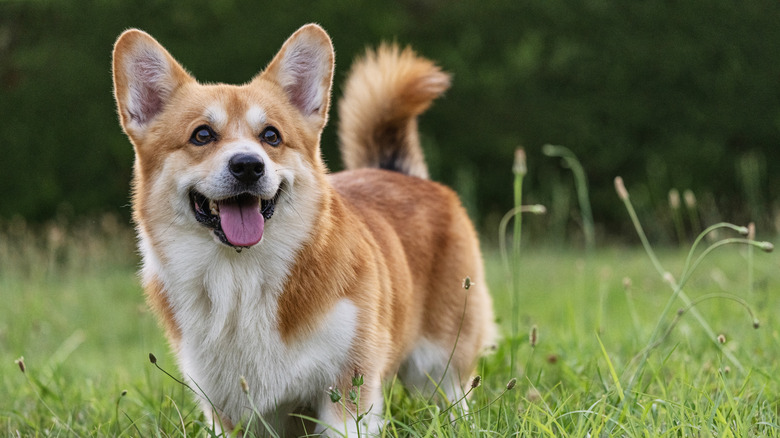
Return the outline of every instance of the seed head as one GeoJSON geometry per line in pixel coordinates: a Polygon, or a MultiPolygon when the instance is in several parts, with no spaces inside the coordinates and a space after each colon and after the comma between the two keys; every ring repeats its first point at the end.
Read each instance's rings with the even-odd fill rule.
{"type": "Polygon", "coordinates": [[[754,329],[758,329],[760,327],[760,323],[758,319],[754,319],[753,323],[753,327],[754,329]]]}
{"type": "Polygon", "coordinates": [[[15,360],[15,362],[23,374],[24,372],[25,374],[26,368],[23,356],[15,360]]]}
{"type": "Polygon", "coordinates": [[[697,204],[696,198],[693,192],[689,189],[688,189],[684,191],[683,195],[685,204],[688,209],[695,209],[697,204]]]}
{"type": "Polygon", "coordinates": [[[463,281],[462,286],[465,290],[469,290],[472,285],[472,282],[470,277],[468,276],[467,275],[463,281]]]}
{"type": "Polygon", "coordinates": [[[506,386],[506,390],[509,391],[513,389],[516,385],[517,380],[516,378],[512,378],[507,384],[506,386]]]}
{"type": "Polygon", "coordinates": [[[759,248],[765,252],[769,253],[773,251],[774,249],[774,245],[769,242],[765,241],[763,242],[759,242],[758,244],[759,248]]]}
{"type": "Polygon", "coordinates": [[[244,376],[240,376],[240,385],[243,393],[247,395],[249,394],[249,389],[248,384],[244,376]]]}
{"type": "Polygon", "coordinates": [[[341,394],[338,388],[329,387],[328,390],[330,398],[333,403],[338,403],[341,399],[341,394]]]}
{"type": "Polygon", "coordinates": [[[717,339],[718,343],[723,344],[727,343],[726,342],[726,336],[723,334],[719,334],[717,337],[717,339]]]}
{"type": "Polygon", "coordinates": [[[157,364],[157,360],[156,356],[152,353],[149,353],[149,359],[152,364],[157,364]]]}
{"type": "Polygon", "coordinates": [[[362,374],[358,374],[357,370],[352,378],[352,386],[355,387],[361,387],[364,383],[364,378],[362,374]]]}
{"type": "Polygon", "coordinates": [[[471,388],[474,389],[480,386],[481,382],[481,376],[478,375],[474,377],[471,383],[471,388]]]}
{"type": "Polygon", "coordinates": [[[516,148],[515,153],[513,167],[513,173],[523,176],[527,174],[526,156],[525,152],[523,148],[516,148]]]}
{"type": "Polygon", "coordinates": [[[536,325],[533,325],[529,334],[529,342],[531,346],[531,347],[535,347],[537,345],[538,337],[538,330],[536,325]]]}
{"type": "Polygon", "coordinates": [[[614,183],[616,191],[618,195],[621,200],[626,200],[630,197],[625,187],[622,177],[619,176],[614,179],[614,183]]]}

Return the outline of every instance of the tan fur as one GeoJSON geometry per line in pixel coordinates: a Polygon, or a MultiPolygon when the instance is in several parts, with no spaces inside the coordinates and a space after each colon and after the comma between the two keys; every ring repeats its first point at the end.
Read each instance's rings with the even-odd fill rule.
{"type": "Polygon", "coordinates": [[[166,293],[162,284],[159,280],[154,279],[147,283],[145,290],[148,305],[154,310],[164,327],[166,335],[173,348],[178,350],[178,346],[181,340],[181,330],[175,322],[173,313],[167,298],[166,293]]]}
{"type": "MultiPolygon", "coordinates": [[[[487,290],[477,236],[454,191],[424,178],[428,176],[417,134],[416,117],[449,86],[449,77],[429,61],[394,46],[381,46],[376,53],[370,52],[352,70],[341,105],[341,145],[347,167],[357,169],[329,175],[320,155],[319,137],[327,119],[333,60],[329,40],[322,28],[307,25],[290,38],[264,72],[244,86],[198,84],[158,43],[145,33],[132,29],[121,36],[114,50],[114,83],[121,122],[136,150],[132,201],[144,259],[144,284],[150,306],[156,310],[177,353],[186,334],[180,320],[185,317],[173,298],[215,297],[201,284],[194,290],[170,289],[177,279],[200,273],[183,271],[171,249],[184,233],[198,237],[210,232],[176,208],[182,202],[176,176],[185,174],[197,180],[219,170],[221,148],[242,142],[259,143],[271,161],[281,169],[303,166],[313,177],[299,176],[290,191],[305,194],[311,205],[286,204],[284,192],[277,208],[297,212],[316,211],[307,239],[296,250],[285,278],[263,280],[268,283],[278,280],[283,284],[276,302],[275,327],[283,343],[291,349],[322,330],[323,321],[338,302],[346,300],[358,309],[356,331],[345,362],[334,385],[347,394],[354,374],[365,375],[362,398],[381,401],[381,381],[397,372],[423,339],[453,354],[450,371],[461,385],[467,384],[481,350],[493,341],[494,331],[491,300],[487,290]],[[316,48],[302,53],[321,57],[317,65],[330,68],[309,93],[297,93],[285,78],[286,52],[309,46],[316,48]],[[256,127],[248,126],[244,116],[254,105],[264,110],[266,123],[280,129],[284,144],[274,147],[258,142],[256,127]],[[147,89],[133,77],[153,74],[142,71],[141,67],[165,61],[172,67],[159,87],[147,89]],[[192,145],[188,140],[195,127],[212,124],[221,137],[210,147],[192,145]],[[158,108],[153,97],[146,106],[134,106],[134,96],[161,96],[158,108]],[[410,175],[378,169],[358,169],[389,165],[410,175]],[[226,117],[207,115],[212,106],[224,111],[226,117]],[[461,286],[468,275],[474,283],[468,291],[461,286]],[[148,51],[154,62],[143,63],[148,51]],[[320,101],[317,92],[326,90],[320,101]]],[[[237,264],[254,251],[274,251],[264,239],[241,255],[217,241],[220,258],[237,264]]],[[[272,238],[289,226],[275,216],[267,220],[267,232],[272,238]]],[[[321,416],[342,417],[335,407],[320,408],[312,401],[321,416]]],[[[237,424],[241,419],[219,410],[225,424],[237,424]]],[[[249,365],[263,368],[263,357],[249,365]]],[[[214,351],[216,357],[233,352],[214,351]]],[[[273,291],[257,290],[258,297],[273,291]]],[[[263,261],[256,269],[267,269],[263,261]]],[[[321,395],[325,387],[312,392],[321,395]]]]}
{"type": "Polygon", "coordinates": [[[402,173],[428,179],[428,173],[420,145],[417,124],[417,116],[426,110],[434,99],[443,93],[450,86],[450,78],[430,61],[416,56],[410,48],[401,50],[395,45],[382,44],[376,51],[368,50],[364,57],[353,65],[344,88],[344,95],[339,106],[339,134],[342,157],[348,170],[366,167],[385,168],[389,164],[398,164],[402,173]]]}

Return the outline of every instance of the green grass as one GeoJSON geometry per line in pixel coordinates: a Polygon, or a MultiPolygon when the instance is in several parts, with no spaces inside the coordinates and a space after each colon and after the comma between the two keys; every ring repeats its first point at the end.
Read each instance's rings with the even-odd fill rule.
{"type": "MultiPolygon", "coordinates": [[[[745,245],[720,248],[705,259],[685,287],[690,299],[731,293],[749,302],[762,326],[757,330],[745,309],[734,301],[714,297],[695,306],[716,333],[725,335],[725,348],[746,367],[743,372],[730,362],[691,314],[685,313],[658,347],[652,350],[630,394],[624,394],[639,359],[672,292],[639,247],[613,247],[588,254],[574,250],[550,249],[538,245],[524,248],[516,277],[520,278],[519,314],[511,315],[511,277],[503,268],[497,251],[486,250],[489,281],[504,336],[495,352],[480,362],[481,385],[471,391],[470,414],[429,405],[424,399],[410,397],[399,384],[387,386],[387,436],[472,436],[595,437],[780,436],[780,272],[777,254],[753,253],[753,272],[747,272],[749,254],[745,245]],[[511,369],[509,345],[515,344],[515,369],[511,369]],[[534,347],[528,337],[532,327],[538,328],[534,347]],[[507,333],[516,317],[519,334],[507,333]],[[511,391],[505,388],[512,377],[518,379],[511,391]]],[[[132,233],[110,218],[69,227],[66,233],[54,225],[35,231],[18,222],[1,227],[0,234],[0,436],[207,436],[200,413],[187,390],[149,364],[148,353],[153,352],[163,368],[175,375],[179,373],[154,316],[147,310],[135,272],[137,263],[132,233]],[[22,373],[15,361],[23,355],[26,371],[22,373]]],[[[664,266],[679,278],[687,254],[676,249],[658,253],[664,266]]],[[[661,323],[664,329],[675,317],[674,313],[661,323]]]]}

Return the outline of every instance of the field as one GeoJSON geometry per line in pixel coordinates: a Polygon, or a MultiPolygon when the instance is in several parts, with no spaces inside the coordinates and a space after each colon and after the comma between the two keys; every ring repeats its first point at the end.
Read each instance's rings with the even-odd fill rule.
{"type": "MultiPolygon", "coordinates": [[[[721,437],[780,436],[780,269],[777,253],[768,254],[744,245],[725,245],[704,258],[684,287],[694,307],[675,301],[666,315],[662,313],[673,291],[640,247],[609,247],[588,253],[579,249],[550,248],[539,242],[523,248],[517,270],[518,295],[513,298],[510,277],[495,249],[486,248],[489,280],[503,337],[496,350],[479,364],[480,385],[471,390],[470,413],[443,409],[406,394],[400,384],[387,384],[386,436],[648,436],[716,436],[721,437]],[[708,335],[695,313],[713,330],[708,335]],[[657,342],[650,341],[657,328],[657,342]]],[[[149,353],[155,353],[158,365],[177,377],[178,371],[154,317],[147,309],[135,274],[138,262],[132,232],[111,215],[88,223],[33,228],[18,220],[0,228],[0,436],[199,436],[210,435],[188,391],[149,362],[149,353]]],[[[679,282],[688,248],[670,248],[659,252],[660,262],[679,282]]]]}

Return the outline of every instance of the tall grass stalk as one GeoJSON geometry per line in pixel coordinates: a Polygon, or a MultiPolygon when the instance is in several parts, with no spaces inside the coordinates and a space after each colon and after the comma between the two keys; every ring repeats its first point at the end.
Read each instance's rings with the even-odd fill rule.
{"type": "Polygon", "coordinates": [[[560,157],[573,173],[581,214],[586,247],[587,251],[590,252],[595,248],[595,229],[591,206],[589,198],[588,181],[583,167],[574,153],[569,149],[563,146],[558,146],[550,144],[545,144],[542,148],[542,152],[549,157],[560,157]]]}
{"type": "MultiPolygon", "coordinates": [[[[753,255],[754,257],[753,245],[747,245],[747,275],[748,297],[753,297],[754,289],[753,264],[753,255]]],[[[755,240],[755,225],[752,221],[748,226],[747,239],[752,241],[755,240]]]]}
{"type": "MultiPolygon", "coordinates": [[[[520,276],[519,264],[521,248],[522,218],[522,214],[515,215],[513,238],[513,252],[511,274],[512,272],[512,297],[511,302],[512,314],[512,318],[510,353],[510,372],[512,375],[515,371],[515,362],[519,330],[520,276]]],[[[523,148],[518,148],[515,152],[515,157],[513,165],[514,181],[514,209],[518,209],[522,204],[522,194],[523,180],[527,172],[526,156],[523,148]]]]}
{"type": "Polygon", "coordinates": [[[545,214],[546,208],[541,205],[534,205],[528,206],[522,205],[522,194],[523,180],[527,172],[526,156],[522,147],[515,150],[515,159],[513,164],[514,184],[514,207],[504,215],[499,226],[499,243],[501,257],[505,268],[511,273],[511,295],[510,304],[512,311],[510,345],[510,373],[514,373],[515,369],[517,344],[520,331],[519,324],[520,282],[521,282],[519,265],[521,253],[522,219],[522,213],[545,214]],[[510,219],[514,219],[512,256],[510,265],[506,247],[506,231],[510,219]]]}
{"type": "MultiPolygon", "coordinates": [[[[678,298],[685,304],[685,308],[678,316],[686,312],[690,312],[700,324],[710,339],[727,359],[743,373],[745,368],[737,358],[718,341],[718,337],[695,306],[699,301],[694,302],[683,292],[683,287],[694,271],[707,255],[716,249],[723,246],[736,243],[746,244],[750,246],[756,246],[766,251],[771,251],[773,247],[769,242],[757,242],[747,239],[735,238],[718,241],[707,248],[693,261],[693,256],[699,243],[712,231],[722,228],[728,228],[743,234],[747,234],[747,228],[725,223],[716,224],[705,229],[695,240],[688,255],[679,282],[675,280],[671,273],[665,270],[656,256],[650,245],[639,221],[621,177],[616,177],[615,182],[615,187],[619,196],[624,203],[642,243],[644,248],[656,270],[669,284],[673,288],[673,293],[667,302],[650,337],[647,347],[642,351],[640,360],[625,390],[625,395],[630,395],[638,376],[642,375],[643,369],[652,351],[666,335],[668,330],[662,336],[662,326],[674,303],[678,298]]],[[[757,320],[753,318],[754,327],[758,326],[757,320]]],[[[743,305],[748,306],[744,301],[740,301],[743,305]]],[[[752,311],[748,310],[752,317],[752,311]]]]}

